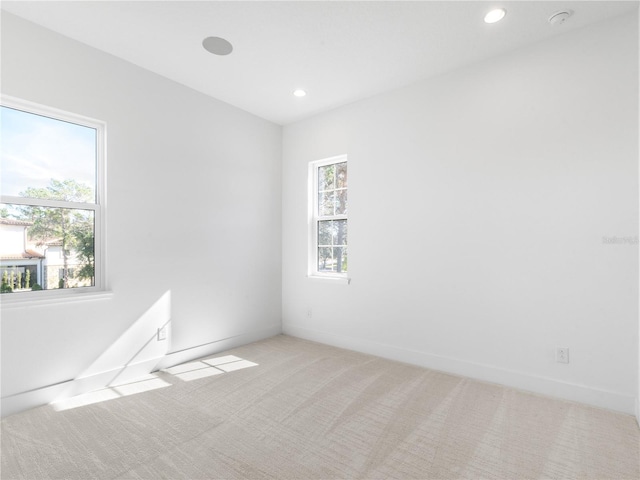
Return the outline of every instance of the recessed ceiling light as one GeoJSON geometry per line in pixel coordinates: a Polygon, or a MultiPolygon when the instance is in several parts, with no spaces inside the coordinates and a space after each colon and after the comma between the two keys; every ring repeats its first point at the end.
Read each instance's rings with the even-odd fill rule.
{"type": "Polygon", "coordinates": [[[294,96],[299,97],[303,97],[307,94],[305,90],[301,89],[296,89],[293,93],[294,96]]]}
{"type": "Polygon", "coordinates": [[[227,55],[231,53],[233,49],[233,47],[230,42],[222,38],[218,37],[208,37],[203,40],[202,44],[205,49],[211,53],[217,55],[227,55]]]}
{"type": "Polygon", "coordinates": [[[490,24],[495,23],[501,20],[506,14],[506,10],[502,8],[498,8],[491,11],[485,15],[484,20],[485,22],[490,24]]]}

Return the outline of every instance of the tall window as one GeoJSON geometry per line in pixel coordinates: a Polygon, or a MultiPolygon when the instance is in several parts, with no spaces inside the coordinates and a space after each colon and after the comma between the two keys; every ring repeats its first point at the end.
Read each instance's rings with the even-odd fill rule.
{"type": "Polygon", "coordinates": [[[311,239],[310,246],[310,275],[346,277],[348,269],[347,239],[348,235],[348,189],[347,156],[342,156],[310,163],[311,199],[312,208],[310,232],[311,239]]]}
{"type": "Polygon", "coordinates": [[[102,234],[104,187],[104,123],[16,99],[2,97],[0,109],[0,166],[1,170],[0,191],[1,195],[0,214],[0,267],[1,289],[3,297],[49,295],[46,291],[70,289],[94,290],[103,288],[103,249],[102,234]]]}

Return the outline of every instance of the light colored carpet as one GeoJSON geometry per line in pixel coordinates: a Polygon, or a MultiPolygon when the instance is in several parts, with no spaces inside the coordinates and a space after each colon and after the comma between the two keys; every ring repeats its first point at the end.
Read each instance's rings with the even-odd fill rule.
{"type": "Polygon", "coordinates": [[[170,386],[63,411],[46,406],[6,418],[2,422],[2,479],[64,478],[69,479],[234,479],[238,478],[311,479],[350,478],[491,479],[553,478],[558,479],[640,479],[640,433],[633,417],[492,385],[288,337],[279,336],[226,352],[259,365],[237,364],[221,371],[187,368],[157,375],[170,386]]]}

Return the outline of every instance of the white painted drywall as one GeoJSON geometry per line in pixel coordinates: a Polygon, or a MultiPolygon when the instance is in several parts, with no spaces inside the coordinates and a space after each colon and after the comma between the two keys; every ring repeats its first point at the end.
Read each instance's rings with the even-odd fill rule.
{"type": "Polygon", "coordinates": [[[638,20],[634,12],[393,92],[378,96],[283,128],[283,328],[286,333],[495,382],[633,413],[638,381],[638,189],[638,20]],[[349,253],[350,285],[335,285],[307,280],[307,162],[342,154],[349,154],[349,253]],[[570,365],[554,362],[555,347],[570,347],[570,365]],[[604,237],[630,237],[630,244],[605,244],[604,237]]]}
{"type": "MultiPolygon", "coordinates": [[[[638,319],[638,338],[637,365],[637,393],[635,401],[635,409],[636,421],[640,427],[640,313],[638,319]]],[[[640,33],[640,15],[637,16],[638,24],[638,30],[640,33]]],[[[637,86],[639,93],[640,98],[640,80],[637,86]]],[[[638,121],[640,125],[640,107],[638,113],[639,117],[638,121]]],[[[640,182],[640,167],[639,169],[639,184],[640,182]]],[[[640,35],[637,38],[638,42],[640,42],[640,35]]],[[[640,195],[639,197],[639,211],[640,209],[640,195]]],[[[640,294],[639,296],[639,308],[640,306],[640,294]]],[[[640,153],[639,155],[639,166],[640,164],[640,153]]],[[[639,51],[640,49],[640,43],[639,44],[639,51]]]]}
{"type": "Polygon", "coordinates": [[[4,414],[50,399],[57,387],[43,388],[84,375],[121,371],[124,365],[152,365],[166,353],[179,352],[180,361],[216,350],[220,344],[229,349],[235,339],[241,343],[277,334],[281,329],[281,127],[9,14],[2,13],[2,93],[105,121],[108,139],[107,208],[108,281],[111,298],[43,306],[2,307],[2,391],[4,414]],[[153,343],[157,328],[170,319],[171,341],[153,343]],[[23,393],[32,390],[40,393],[30,396],[23,393]]]}

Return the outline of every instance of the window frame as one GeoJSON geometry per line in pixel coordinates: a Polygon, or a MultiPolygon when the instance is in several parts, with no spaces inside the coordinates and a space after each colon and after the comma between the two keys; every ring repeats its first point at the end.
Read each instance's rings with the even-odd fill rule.
{"type": "MultiPolygon", "coordinates": [[[[348,155],[345,154],[310,162],[308,173],[308,190],[309,194],[308,209],[308,227],[309,232],[308,251],[308,268],[307,277],[314,279],[319,279],[337,281],[341,281],[348,284],[350,282],[349,271],[343,272],[327,272],[318,270],[318,226],[320,221],[335,220],[345,220],[349,225],[348,218],[348,213],[335,215],[320,215],[319,208],[319,204],[318,173],[320,168],[336,164],[347,163],[347,173],[348,171],[348,155]]],[[[349,187],[347,185],[346,189],[348,198],[349,187]]]]}
{"type": "Polygon", "coordinates": [[[37,115],[94,129],[96,133],[96,154],[95,203],[75,202],[69,202],[57,200],[48,200],[8,195],[0,195],[0,203],[6,204],[25,205],[92,211],[94,216],[94,285],[74,288],[54,289],[48,289],[10,294],[0,296],[2,303],[18,303],[48,300],[63,300],[99,294],[107,290],[106,263],[106,214],[106,123],[92,118],[15,97],[2,94],[0,98],[1,106],[37,115]]]}

